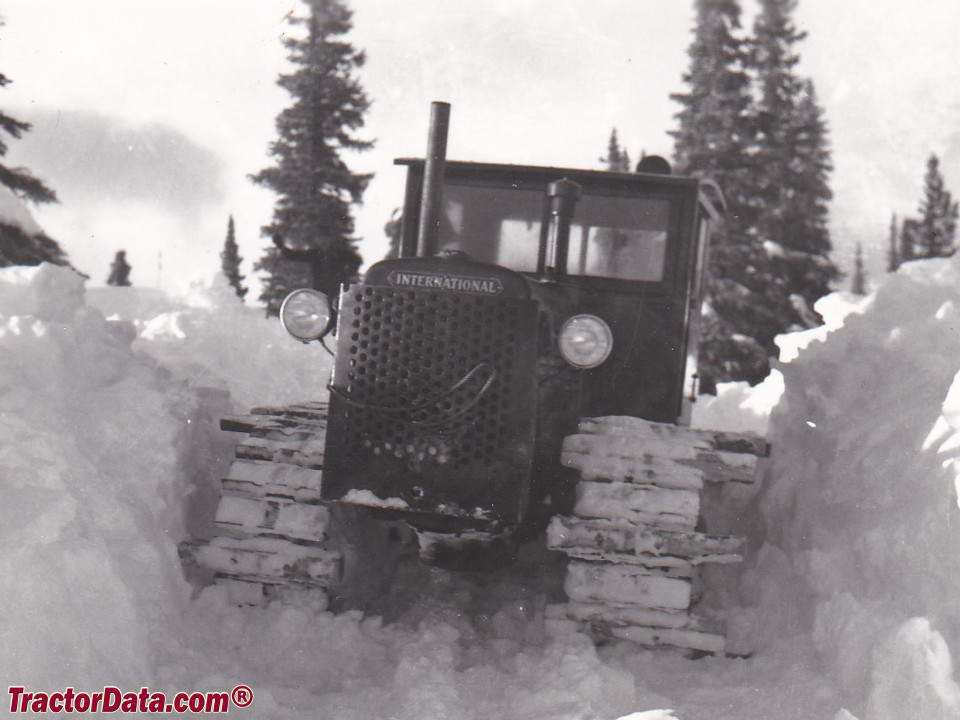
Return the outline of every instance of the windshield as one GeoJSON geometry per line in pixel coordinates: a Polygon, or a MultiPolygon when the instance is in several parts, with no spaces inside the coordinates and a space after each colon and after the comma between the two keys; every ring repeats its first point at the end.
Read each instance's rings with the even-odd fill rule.
{"type": "MultiPolygon", "coordinates": [[[[578,203],[571,228],[568,269],[570,274],[656,282],[663,280],[669,217],[669,200],[658,199],[585,194],[578,203]]],[[[440,229],[440,250],[461,250],[480,262],[499,264],[521,272],[536,272],[545,196],[544,191],[448,183],[444,189],[444,204],[440,229]]]]}

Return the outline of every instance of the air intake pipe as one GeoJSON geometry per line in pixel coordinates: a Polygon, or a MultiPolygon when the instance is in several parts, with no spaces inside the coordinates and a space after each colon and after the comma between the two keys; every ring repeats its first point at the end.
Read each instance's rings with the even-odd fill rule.
{"type": "Polygon", "coordinates": [[[542,244],[538,260],[538,272],[542,274],[555,275],[566,275],[571,226],[576,206],[581,196],[581,186],[565,177],[548,185],[547,195],[550,203],[550,219],[545,245],[542,244]]]}

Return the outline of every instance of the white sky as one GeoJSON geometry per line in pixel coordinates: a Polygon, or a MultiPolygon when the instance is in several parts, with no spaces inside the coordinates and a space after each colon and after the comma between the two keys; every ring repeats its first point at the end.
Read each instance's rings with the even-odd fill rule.
{"type": "MultiPolygon", "coordinates": [[[[0,107],[36,123],[29,139],[14,143],[8,159],[29,166],[59,193],[61,205],[35,209],[35,217],[97,285],[104,281],[115,250],[126,248],[136,284],[176,288],[216,272],[229,213],[235,217],[245,272],[264,246],[258,228],[269,221],[274,196],[245,177],[267,165],[274,118],[288,100],[274,79],[286,66],[280,41],[286,12],[303,8],[292,0],[8,0],[0,11],[7,23],[0,31],[0,69],[15,82],[0,94],[0,107]],[[90,119],[104,131],[91,141],[90,119]],[[76,131],[77,112],[88,122],[76,131]]],[[[668,94],[681,90],[694,16],[692,0],[573,0],[351,0],[355,28],[349,39],[369,57],[359,76],[372,102],[365,135],[377,139],[376,150],[351,159],[355,169],[377,173],[357,217],[366,260],[377,260],[384,249],[383,224],[401,201],[403,174],[392,158],[423,155],[430,100],[442,99],[453,103],[449,156],[459,159],[597,167],[613,125],[634,159],[643,151],[670,155],[675,106],[668,94]]],[[[940,154],[949,189],[960,195],[960,6],[952,0],[801,0],[795,21],[810,35],[800,46],[803,73],[813,76],[829,125],[834,164],[832,226],[837,262],[849,270],[854,243],[862,241],[873,277],[882,272],[890,215],[915,213],[928,153],[940,154]]]]}

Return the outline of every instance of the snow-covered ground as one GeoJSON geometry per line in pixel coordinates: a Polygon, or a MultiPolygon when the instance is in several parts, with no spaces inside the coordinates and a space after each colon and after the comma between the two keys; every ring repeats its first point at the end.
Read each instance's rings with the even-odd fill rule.
{"type": "Polygon", "coordinates": [[[753,652],[749,659],[709,658],[695,660],[620,643],[598,647],[581,635],[547,632],[537,585],[506,573],[494,580],[421,569],[414,578],[400,578],[392,616],[333,615],[304,607],[235,608],[213,586],[201,592],[184,579],[176,544],[203,527],[232,443],[216,429],[218,415],[252,406],[320,398],[330,363],[322,348],[292,342],[275,322],[240,304],[221,280],[177,301],[135,288],[90,289],[70,270],[50,266],[0,269],[0,683],[35,691],[98,690],[108,685],[134,691],[227,690],[244,683],[256,693],[250,709],[230,714],[258,718],[612,719],[660,709],[686,720],[959,718],[960,696],[951,658],[960,651],[960,511],[957,500],[960,447],[960,282],[959,259],[908,264],[866,301],[833,295],[817,305],[828,327],[782,339],[784,363],[757,389],[729,386],[696,409],[700,426],[763,429],[775,448],[762,487],[740,499],[739,533],[750,537],[748,561],[723,584],[732,645],[753,652]]]}

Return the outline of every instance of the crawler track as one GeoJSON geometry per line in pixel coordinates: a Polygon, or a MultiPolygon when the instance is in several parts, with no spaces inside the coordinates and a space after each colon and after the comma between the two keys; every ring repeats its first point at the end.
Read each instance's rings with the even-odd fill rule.
{"type": "Polygon", "coordinates": [[[339,581],[342,574],[342,553],[332,545],[328,536],[331,511],[319,502],[327,415],[326,403],[308,403],[281,408],[255,408],[250,414],[222,418],[221,429],[246,434],[236,447],[235,459],[222,482],[222,492],[214,523],[222,533],[210,541],[185,543],[180,546],[180,556],[216,573],[217,582],[227,586],[235,603],[258,604],[267,599],[300,596],[323,601],[339,581]]]}
{"type": "Polygon", "coordinates": [[[710,482],[754,482],[759,458],[768,454],[765,442],[756,437],[696,430],[624,417],[602,417],[581,420],[578,433],[565,439],[562,462],[581,473],[573,515],[553,518],[548,531],[548,546],[570,556],[565,586],[569,602],[548,608],[552,620],[573,621],[596,635],[626,639],[648,646],[673,646],[701,653],[724,653],[726,641],[722,623],[697,617],[691,610],[699,591],[699,567],[706,563],[734,563],[742,560],[743,539],[735,537],[715,536],[701,532],[701,495],[710,482]]]}
{"type": "MultiPolygon", "coordinates": [[[[626,639],[648,646],[672,646],[700,653],[724,653],[726,646],[724,626],[718,619],[699,617],[693,610],[701,590],[700,567],[708,563],[736,563],[742,561],[743,538],[704,533],[701,498],[717,482],[753,483],[768,446],[759,437],[697,430],[622,416],[582,419],[577,434],[565,438],[561,462],[580,474],[573,514],[553,518],[547,532],[547,546],[570,557],[564,587],[569,601],[547,608],[550,621],[572,623],[596,636],[626,639]]],[[[345,563],[357,567],[372,585],[377,575],[392,576],[391,570],[359,562],[355,556],[384,554],[357,534],[373,534],[353,517],[333,528],[340,507],[326,507],[320,499],[327,406],[321,402],[278,408],[255,408],[250,414],[223,418],[221,428],[246,435],[236,446],[236,458],[222,481],[222,494],[214,522],[221,533],[210,541],[183,543],[181,556],[215,573],[218,583],[227,586],[235,603],[257,605],[274,598],[305,598],[314,603],[337,598],[343,584],[345,563]],[[352,528],[354,537],[345,542],[341,535],[352,528]]]]}

